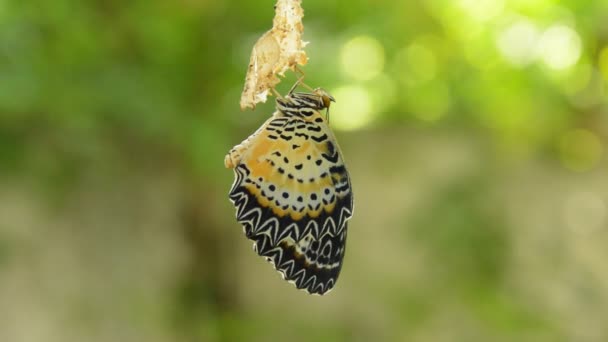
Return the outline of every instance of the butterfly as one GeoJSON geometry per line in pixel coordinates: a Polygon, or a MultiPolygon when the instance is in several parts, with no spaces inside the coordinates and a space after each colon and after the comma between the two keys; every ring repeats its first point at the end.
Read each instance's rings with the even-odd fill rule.
{"type": "Polygon", "coordinates": [[[297,82],[286,97],[276,96],[276,112],[258,130],[230,151],[225,158],[225,167],[234,169],[235,179],[229,194],[230,199],[236,208],[237,221],[242,224],[246,237],[254,242],[254,250],[261,256],[265,257],[286,280],[309,293],[322,295],[333,288],[341,271],[347,233],[347,222],[353,215],[353,197],[350,178],[335,137],[321,111],[328,108],[335,99],[321,88],[314,89],[311,93],[293,92],[297,82]]]}

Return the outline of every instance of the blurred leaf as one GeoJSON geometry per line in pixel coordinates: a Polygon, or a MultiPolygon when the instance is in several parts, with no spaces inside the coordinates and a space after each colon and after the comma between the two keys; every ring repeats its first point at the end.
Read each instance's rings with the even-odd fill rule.
{"type": "Polygon", "coordinates": [[[412,223],[410,234],[428,249],[432,264],[430,268],[438,279],[461,288],[482,288],[496,286],[503,277],[509,249],[509,242],[505,224],[500,215],[499,203],[489,203],[491,187],[486,180],[475,178],[464,180],[460,183],[452,185],[438,193],[439,197],[431,200],[427,207],[420,208],[412,223]]]}

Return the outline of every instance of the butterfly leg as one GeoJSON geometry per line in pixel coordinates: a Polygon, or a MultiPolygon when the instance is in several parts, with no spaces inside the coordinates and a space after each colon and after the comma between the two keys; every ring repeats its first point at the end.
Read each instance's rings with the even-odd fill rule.
{"type": "Polygon", "coordinates": [[[302,75],[291,88],[288,93],[288,94],[292,94],[295,89],[296,89],[298,85],[303,84],[305,84],[302,82],[305,77],[305,75],[302,75]]]}
{"type": "Polygon", "coordinates": [[[290,94],[294,91],[297,86],[301,85],[307,89],[311,91],[314,91],[314,89],[303,82],[304,79],[306,75],[305,75],[304,71],[297,66],[296,65],[295,70],[296,72],[301,74],[301,75],[296,82],[292,87],[289,92],[288,94],[290,94]]]}
{"type": "Polygon", "coordinates": [[[295,72],[300,74],[301,76],[298,81],[298,82],[304,79],[305,75],[305,73],[300,67],[296,65],[294,70],[295,72]]]}

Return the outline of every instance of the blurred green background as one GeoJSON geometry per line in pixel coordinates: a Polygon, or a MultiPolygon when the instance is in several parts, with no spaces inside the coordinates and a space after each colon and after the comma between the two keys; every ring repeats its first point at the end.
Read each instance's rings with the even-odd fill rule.
{"type": "MultiPolygon", "coordinates": [[[[227,196],[234,175],[222,165],[225,153],[255,130],[273,111],[272,100],[253,111],[240,112],[239,100],[251,49],[257,38],[271,26],[274,1],[231,1],[1,0],[0,5],[0,341],[608,341],[608,162],[606,155],[608,136],[608,2],[601,0],[304,1],[308,61],[307,84],[325,87],[337,100],[330,116],[350,171],[355,195],[355,215],[351,221],[344,268],[336,289],[325,297],[310,296],[285,282],[262,258],[256,256],[237,222],[227,196]]],[[[290,74],[278,89],[287,90],[295,78],[290,74]]]]}

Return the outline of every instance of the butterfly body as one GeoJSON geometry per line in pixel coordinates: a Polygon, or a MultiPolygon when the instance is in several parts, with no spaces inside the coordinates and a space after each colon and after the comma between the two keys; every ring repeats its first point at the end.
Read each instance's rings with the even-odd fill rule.
{"type": "Polygon", "coordinates": [[[237,220],[243,225],[246,236],[253,241],[256,252],[271,261],[284,278],[311,293],[322,294],[333,288],[341,269],[344,253],[348,218],[352,217],[353,201],[350,179],[334,135],[320,111],[328,107],[333,98],[320,89],[312,93],[291,93],[284,98],[277,99],[277,111],[255,133],[230,151],[225,160],[226,167],[234,169],[236,178],[229,196],[237,210],[237,220]]]}

